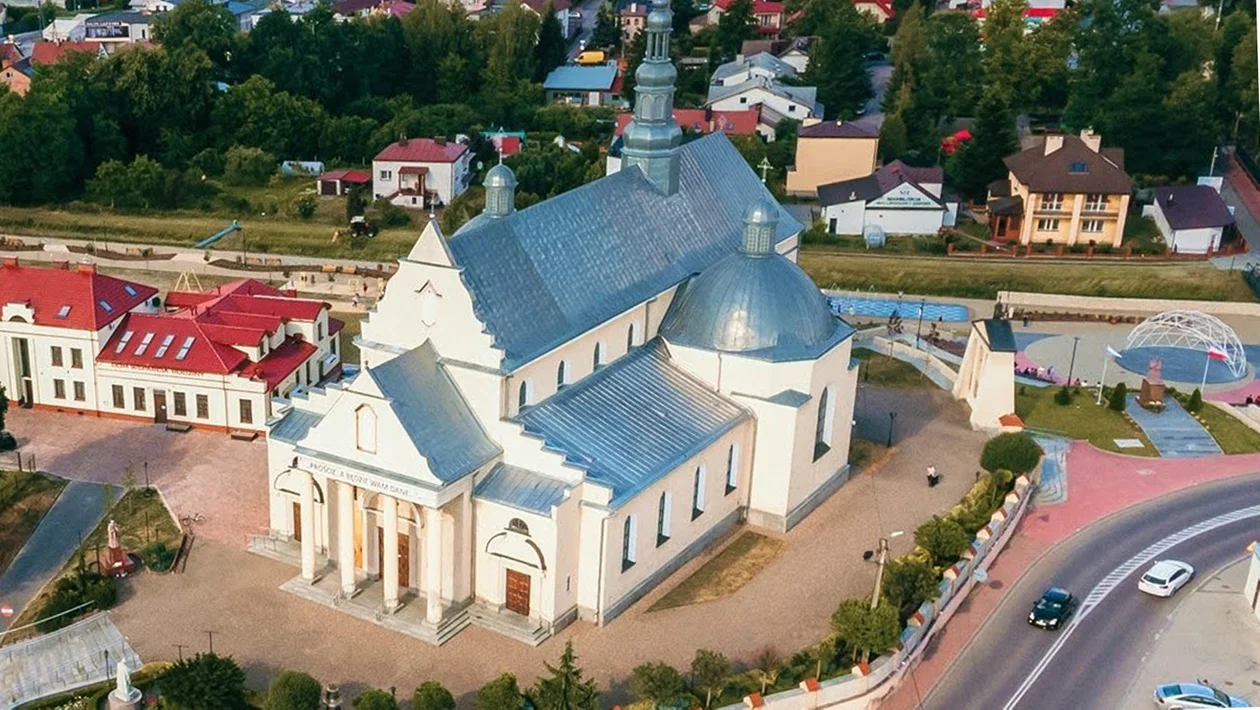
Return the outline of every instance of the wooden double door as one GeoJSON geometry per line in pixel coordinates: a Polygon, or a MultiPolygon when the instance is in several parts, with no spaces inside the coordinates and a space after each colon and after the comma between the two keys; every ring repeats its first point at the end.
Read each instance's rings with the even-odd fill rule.
{"type": "MultiPolygon", "coordinates": [[[[399,587],[406,588],[412,586],[410,582],[410,552],[409,548],[410,540],[409,534],[404,532],[398,532],[398,555],[396,563],[398,571],[399,587]]],[[[386,563],[384,545],[384,528],[377,527],[377,549],[378,553],[377,580],[381,579],[386,563]]]]}
{"type": "Polygon", "coordinates": [[[505,571],[505,607],[510,611],[525,616],[529,616],[531,611],[530,599],[531,595],[531,579],[529,575],[510,569],[505,571]]]}

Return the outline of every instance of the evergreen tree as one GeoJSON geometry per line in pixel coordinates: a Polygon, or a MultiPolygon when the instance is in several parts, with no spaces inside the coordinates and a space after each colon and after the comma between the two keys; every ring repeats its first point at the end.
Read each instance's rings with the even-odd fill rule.
{"type": "Polygon", "coordinates": [[[995,0],[986,10],[984,31],[983,75],[985,91],[1003,90],[1008,94],[1006,98],[1012,105],[1027,106],[1028,95],[1024,89],[1034,73],[1026,60],[1026,26],[1023,13],[1028,8],[1027,0],[995,0]]]}
{"type": "Polygon", "coordinates": [[[1166,89],[1160,75],[1161,60],[1152,53],[1144,52],[1137,59],[1133,70],[1102,103],[1093,125],[1105,138],[1120,144],[1126,151],[1126,168],[1130,174],[1158,174],[1162,155],[1167,147],[1167,141],[1176,137],[1170,135],[1167,128],[1169,119],[1163,105],[1166,89]]]}
{"type": "Polygon", "coordinates": [[[1112,411],[1122,412],[1126,409],[1128,392],[1126,384],[1122,380],[1113,388],[1108,400],[1108,406],[1112,411]]]}
{"type": "Polygon", "coordinates": [[[245,710],[248,706],[245,694],[245,674],[231,658],[210,654],[199,653],[192,658],[184,659],[173,664],[162,677],[161,689],[164,702],[180,710],[245,710]]]}
{"type": "Polygon", "coordinates": [[[827,118],[849,119],[855,117],[857,110],[874,94],[864,56],[873,43],[872,27],[851,2],[841,2],[830,7],[818,32],[818,38],[811,48],[811,59],[803,78],[804,83],[816,86],[818,100],[823,103],[827,118]]]}
{"type": "Polygon", "coordinates": [[[537,43],[535,49],[536,69],[534,77],[535,81],[542,82],[551,71],[565,63],[567,56],[567,46],[561,25],[551,0],[544,5],[537,43]]]}
{"type": "Polygon", "coordinates": [[[988,184],[1006,175],[1007,170],[1002,159],[1017,152],[1019,147],[1014,120],[1005,90],[997,87],[991,87],[980,102],[977,119],[972,131],[972,139],[964,144],[950,159],[951,182],[964,194],[976,201],[982,201],[986,198],[988,184]]]}
{"type": "Polygon", "coordinates": [[[983,75],[978,25],[966,12],[935,13],[928,22],[928,43],[927,60],[919,81],[915,86],[921,101],[933,118],[932,127],[939,116],[973,116],[981,85],[977,78],[983,75]]]}
{"type": "Polygon", "coordinates": [[[923,6],[915,1],[901,19],[892,43],[891,57],[892,73],[885,90],[884,103],[884,111],[890,111],[894,100],[903,85],[909,83],[916,83],[927,58],[927,44],[926,23],[923,6]]]}
{"type": "Polygon", "coordinates": [[[538,710],[599,710],[600,706],[598,689],[593,679],[583,677],[583,672],[576,662],[576,658],[571,639],[567,644],[557,667],[546,663],[547,674],[537,680],[529,696],[538,710]]]}
{"type": "Polygon", "coordinates": [[[756,38],[756,21],[754,15],[753,0],[733,0],[719,17],[716,33],[715,45],[720,53],[720,62],[730,61],[741,50],[743,41],[756,38]]]}
{"type": "Polygon", "coordinates": [[[674,667],[662,662],[641,664],[633,669],[629,683],[632,696],[638,700],[652,703],[654,705],[678,705],[686,695],[686,685],[681,675],[674,667]]]}
{"type": "Polygon", "coordinates": [[[682,37],[690,34],[690,22],[699,14],[696,9],[693,0],[671,0],[671,9],[673,13],[672,29],[674,38],[682,37]]]}
{"type": "Polygon", "coordinates": [[[1216,110],[1216,95],[1214,83],[1199,72],[1194,70],[1184,72],[1169,85],[1162,103],[1167,123],[1166,141],[1163,154],[1152,157],[1151,169],[1174,178],[1191,178],[1204,173],[1211,161],[1211,157],[1222,131],[1216,110]]]}
{"type": "Polygon", "coordinates": [[[621,48],[622,36],[619,20],[611,3],[602,1],[597,12],[596,23],[587,48],[600,48],[614,50],[621,48]]]}

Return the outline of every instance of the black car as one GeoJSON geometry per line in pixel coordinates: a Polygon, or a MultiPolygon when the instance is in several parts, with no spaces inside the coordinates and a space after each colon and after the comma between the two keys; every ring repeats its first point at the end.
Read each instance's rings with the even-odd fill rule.
{"type": "Polygon", "coordinates": [[[1075,597],[1063,588],[1051,587],[1034,604],[1028,618],[1028,624],[1048,629],[1058,629],[1066,620],[1075,608],[1077,601],[1075,597]]]}

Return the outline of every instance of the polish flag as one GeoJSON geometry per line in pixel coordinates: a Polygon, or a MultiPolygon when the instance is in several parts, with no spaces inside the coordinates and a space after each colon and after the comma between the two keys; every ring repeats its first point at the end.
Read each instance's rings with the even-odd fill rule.
{"type": "Polygon", "coordinates": [[[1223,361],[1227,360],[1227,354],[1223,351],[1213,347],[1208,347],[1207,354],[1210,360],[1214,360],[1223,361]]]}
{"type": "Polygon", "coordinates": [[[1122,354],[1114,349],[1109,344],[1106,349],[1108,355],[1113,358],[1121,358],[1122,354]]]}

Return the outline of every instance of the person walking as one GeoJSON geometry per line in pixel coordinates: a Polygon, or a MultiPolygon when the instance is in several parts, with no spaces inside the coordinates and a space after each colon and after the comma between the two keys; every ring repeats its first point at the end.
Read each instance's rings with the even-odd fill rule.
{"type": "Polygon", "coordinates": [[[930,464],[927,469],[927,480],[929,487],[934,487],[939,483],[940,477],[935,466],[930,464]]]}

